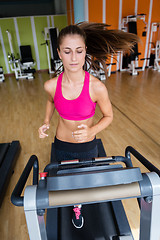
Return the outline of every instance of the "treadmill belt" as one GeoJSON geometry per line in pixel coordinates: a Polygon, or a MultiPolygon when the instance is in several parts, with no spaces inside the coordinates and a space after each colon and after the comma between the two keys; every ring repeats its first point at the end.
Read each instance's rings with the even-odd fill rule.
{"type": "Polygon", "coordinates": [[[59,221],[60,221],[58,225],[61,226],[58,231],[59,238],[57,239],[64,240],[96,240],[109,240],[113,239],[113,236],[117,236],[116,224],[115,223],[113,217],[112,208],[109,203],[96,203],[98,204],[83,205],[82,208],[82,214],[84,218],[84,224],[82,228],[78,229],[73,226],[72,221],[73,207],[69,207],[59,208],[59,214],[60,218],[59,221]]]}

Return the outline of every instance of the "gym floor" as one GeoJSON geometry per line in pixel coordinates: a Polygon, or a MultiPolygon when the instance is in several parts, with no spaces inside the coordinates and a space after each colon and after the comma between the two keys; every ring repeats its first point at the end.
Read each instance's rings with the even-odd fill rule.
{"type": "MultiPolygon", "coordinates": [[[[40,165],[40,171],[43,171],[45,166],[50,160],[51,144],[53,140],[58,117],[56,112],[52,120],[48,138],[44,139],[39,139],[38,134],[38,129],[43,122],[45,113],[46,95],[43,89],[44,82],[51,77],[47,72],[35,73],[35,80],[20,80],[17,82],[13,76],[7,77],[4,83],[0,83],[0,113],[1,127],[0,129],[1,143],[10,142],[14,140],[19,140],[21,145],[21,152],[16,164],[14,173],[10,181],[4,200],[0,209],[0,239],[8,240],[29,239],[23,209],[13,206],[10,201],[10,196],[21,173],[28,160],[32,154],[37,155],[40,165]]],[[[97,135],[97,138],[101,138],[108,156],[115,155],[124,155],[125,149],[130,144],[157,167],[160,168],[160,73],[147,68],[144,72],[140,72],[138,76],[130,76],[128,72],[112,74],[105,83],[108,89],[110,98],[113,106],[114,116],[113,123],[104,131],[97,135]]],[[[139,228],[139,212],[136,199],[124,201],[126,211],[135,239],[138,240],[139,228]]],[[[97,121],[102,115],[97,107],[95,121],[97,121]]],[[[147,171],[140,165],[133,159],[134,166],[140,166],[142,171],[147,171]]],[[[29,177],[28,184],[32,184],[32,177],[29,177]]]]}

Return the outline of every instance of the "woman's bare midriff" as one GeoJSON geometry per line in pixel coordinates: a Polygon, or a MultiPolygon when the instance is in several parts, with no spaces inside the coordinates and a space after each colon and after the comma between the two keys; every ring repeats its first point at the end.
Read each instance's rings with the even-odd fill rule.
{"type": "MultiPolygon", "coordinates": [[[[59,120],[57,128],[56,135],[57,139],[58,139],[62,141],[74,143],[78,143],[74,138],[72,135],[73,132],[80,129],[77,128],[82,124],[87,125],[89,127],[93,126],[93,117],[90,118],[85,120],[79,121],[73,121],[64,119],[61,117],[59,117],[59,120]]],[[[95,136],[92,137],[86,141],[88,142],[93,140],[95,136]]]]}

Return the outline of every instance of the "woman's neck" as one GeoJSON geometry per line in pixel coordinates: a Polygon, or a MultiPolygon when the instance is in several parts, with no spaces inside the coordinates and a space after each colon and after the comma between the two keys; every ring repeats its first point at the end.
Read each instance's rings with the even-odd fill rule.
{"type": "Polygon", "coordinates": [[[84,80],[85,72],[83,69],[76,72],[73,72],[65,70],[63,76],[65,81],[72,82],[77,82],[82,81],[83,78],[84,80]]]}

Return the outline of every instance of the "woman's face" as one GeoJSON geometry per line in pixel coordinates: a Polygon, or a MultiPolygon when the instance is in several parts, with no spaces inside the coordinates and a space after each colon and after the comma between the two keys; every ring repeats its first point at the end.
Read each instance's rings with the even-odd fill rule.
{"type": "Polygon", "coordinates": [[[84,40],[80,35],[76,34],[69,35],[68,33],[62,40],[60,46],[60,50],[58,50],[59,56],[63,63],[64,69],[74,72],[78,71],[78,70],[82,69],[83,66],[85,62],[86,50],[86,48],[84,40]]]}

